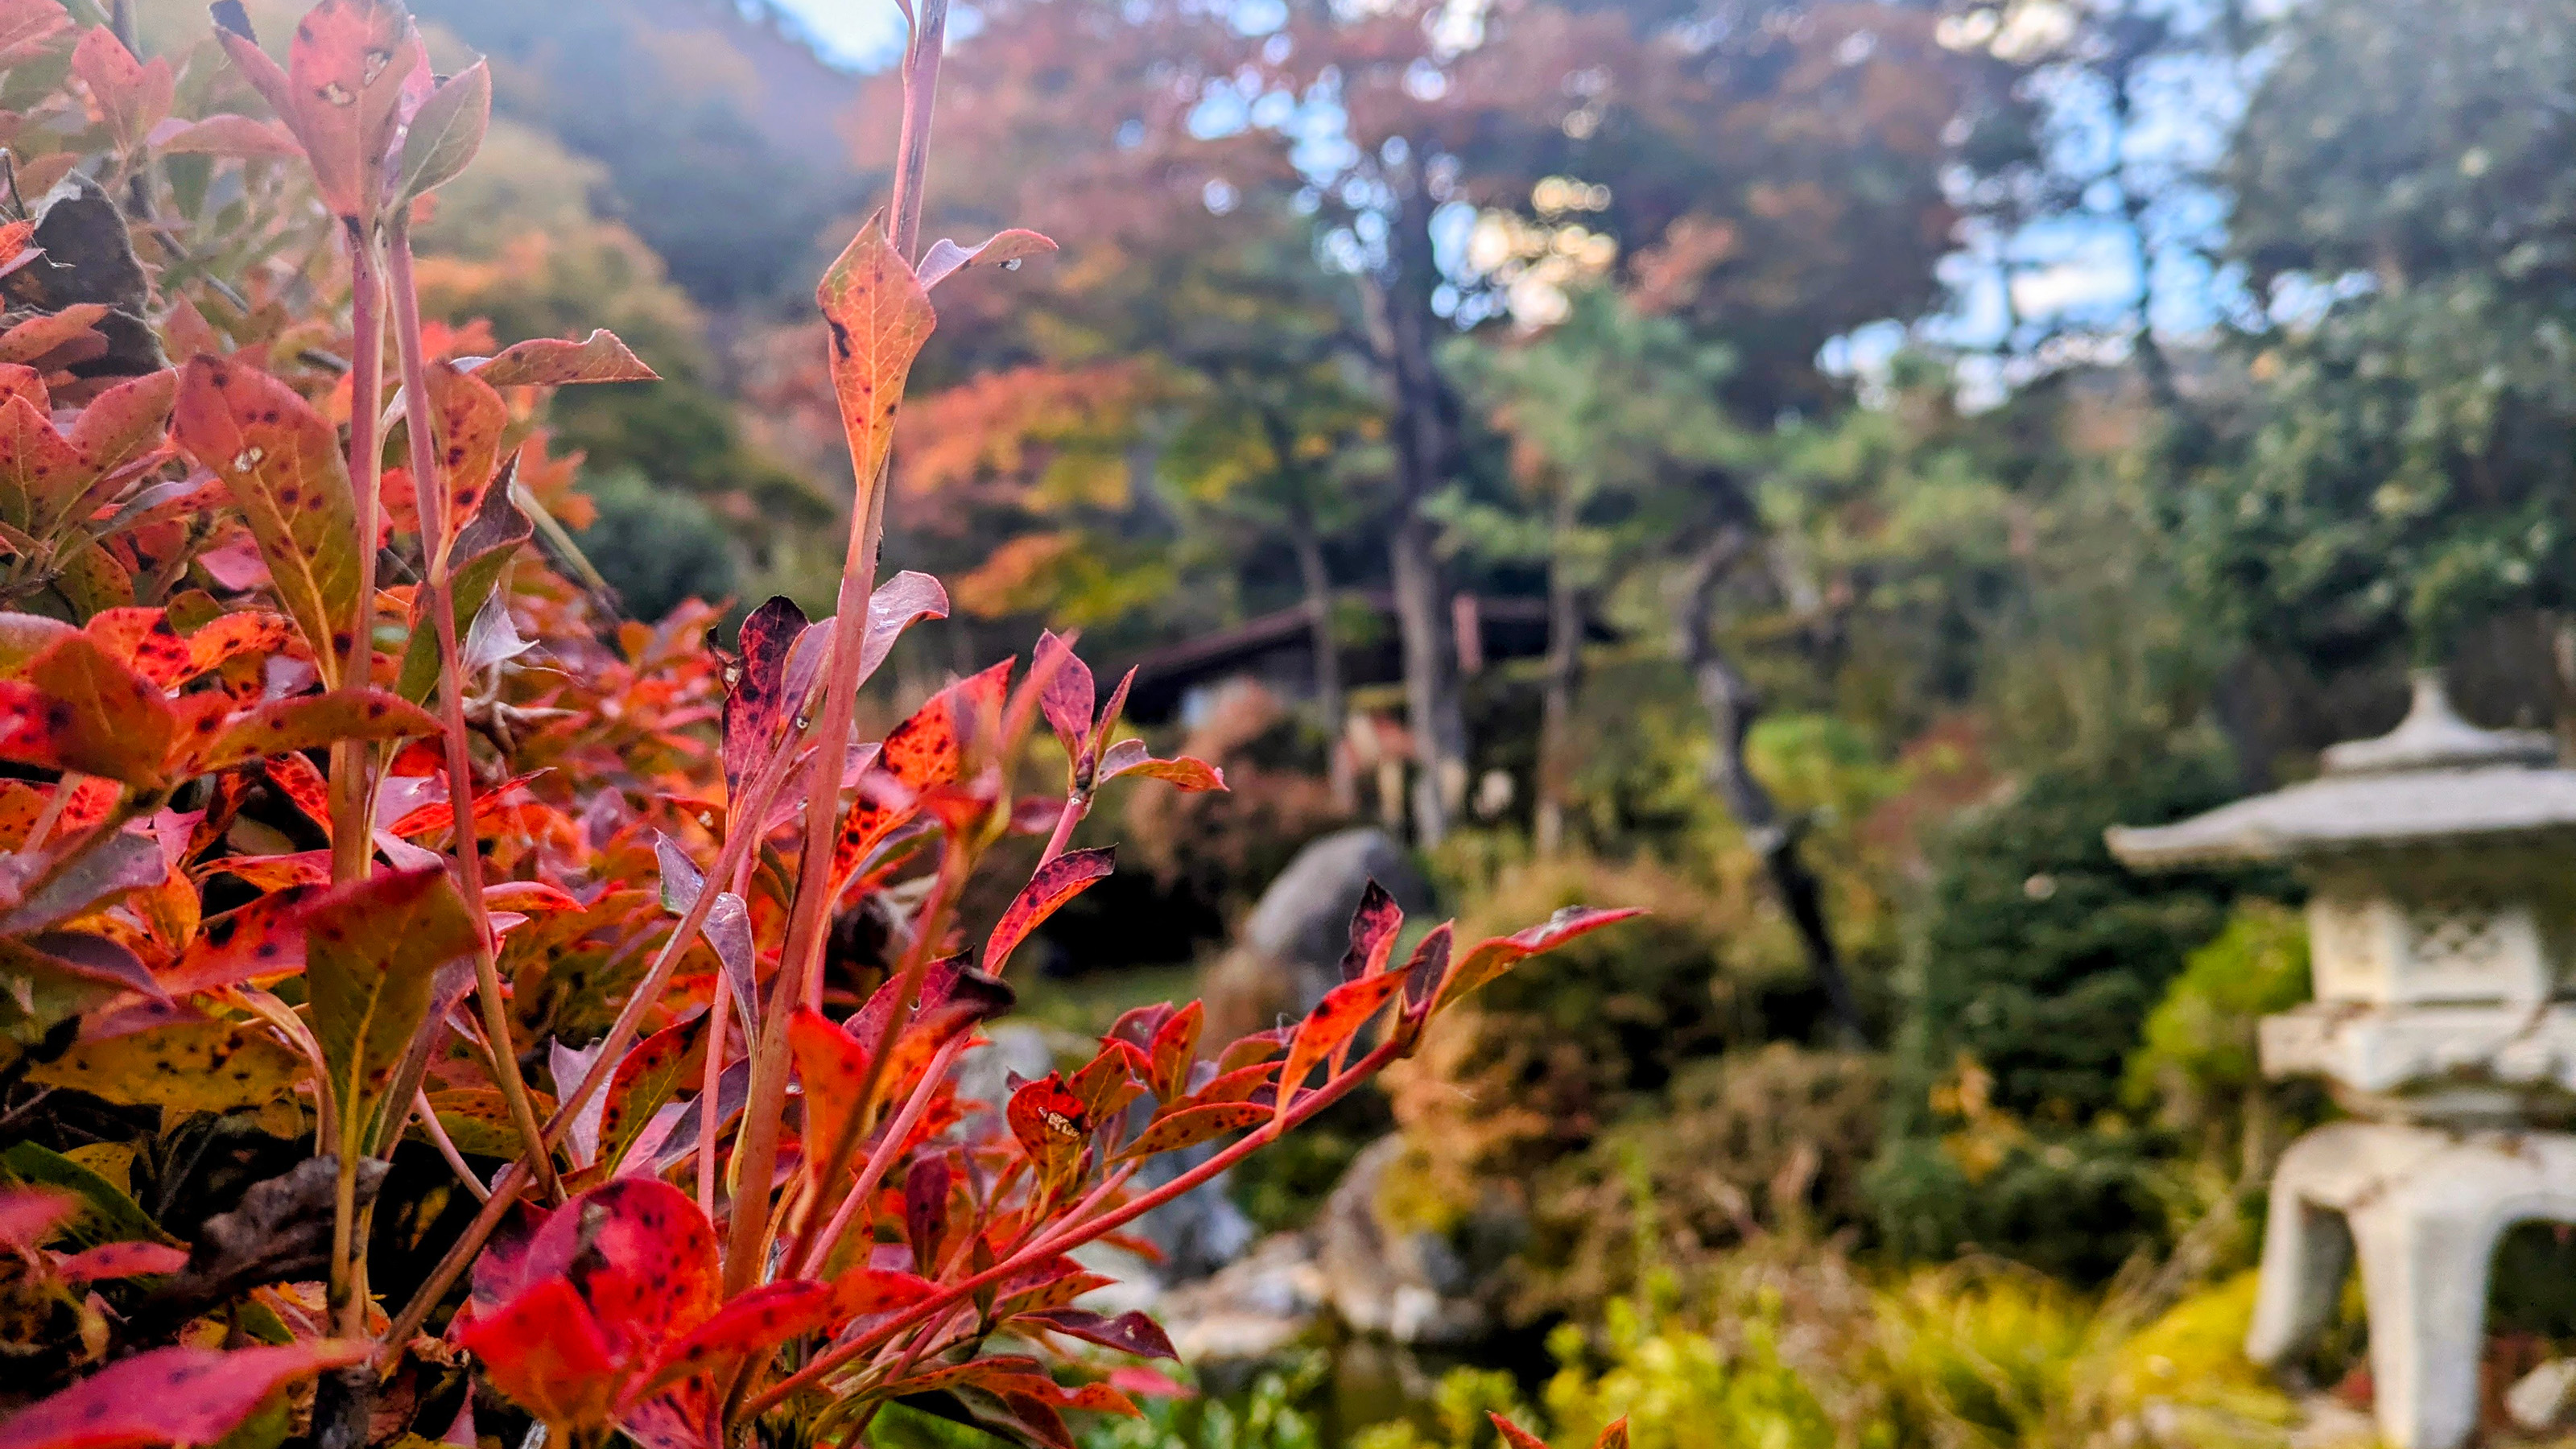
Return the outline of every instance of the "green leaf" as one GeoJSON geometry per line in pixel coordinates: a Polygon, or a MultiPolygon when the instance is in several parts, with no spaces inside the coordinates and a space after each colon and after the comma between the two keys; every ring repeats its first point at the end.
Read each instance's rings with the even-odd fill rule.
{"type": "Polygon", "coordinates": [[[461,173],[479,151],[491,120],[492,86],[488,63],[478,59],[472,66],[441,84],[426,100],[408,127],[399,164],[398,196],[407,199],[435,189],[461,173]]]}
{"type": "Polygon", "coordinates": [[[329,1075],[328,1087],[339,1109],[343,1160],[352,1160],[371,1116],[429,1007],[434,979],[442,966],[475,950],[476,930],[463,901],[441,866],[389,873],[333,889],[306,909],[306,977],[314,1027],[329,1075]]]}
{"type": "Polygon", "coordinates": [[[166,1232],[127,1195],[99,1174],[35,1142],[20,1142],[0,1151],[0,1176],[14,1185],[58,1188],[79,1199],[81,1212],[66,1225],[65,1234],[76,1247],[84,1248],[108,1242],[141,1241],[178,1245],[180,1241],[166,1232]]]}

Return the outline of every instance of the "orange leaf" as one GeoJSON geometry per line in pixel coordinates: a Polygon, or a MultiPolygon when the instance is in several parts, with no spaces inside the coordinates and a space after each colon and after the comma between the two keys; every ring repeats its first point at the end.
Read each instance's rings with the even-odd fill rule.
{"type": "Polygon", "coordinates": [[[536,339],[517,343],[495,356],[467,369],[475,377],[490,387],[536,386],[657,381],[660,377],[611,332],[601,328],[580,342],[563,339],[536,339]]]}
{"type": "Polygon", "coordinates": [[[1579,936],[1645,913],[1642,908],[1605,909],[1575,906],[1557,911],[1549,920],[1508,937],[1488,938],[1461,957],[1438,986],[1432,1009],[1435,1015],[1525,958],[1543,953],[1579,936]]]}
{"type": "Polygon", "coordinates": [[[1011,1094],[1005,1113],[1011,1131],[1043,1179],[1056,1180],[1072,1168],[1094,1127],[1083,1101],[1068,1090],[1060,1073],[1050,1073],[1047,1077],[1024,1084],[1011,1094]]]}
{"type": "Polygon", "coordinates": [[[439,731],[437,720],[419,707],[381,690],[361,689],[273,701],[232,718],[203,745],[185,752],[180,772],[185,775],[213,772],[255,759],[326,746],[339,740],[377,740],[432,735],[439,731]]]}
{"type": "Polygon", "coordinates": [[[0,680],[0,757],[20,763],[105,777],[144,790],[168,784],[164,772],[180,722],[160,690],[116,661],[88,635],[67,635],[33,659],[20,679],[0,680]]]}
{"type": "Polygon", "coordinates": [[[445,516],[446,537],[434,541],[437,549],[445,552],[457,532],[475,515],[498,470],[502,437],[510,422],[509,407],[489,383],[441,361],[429,366],[428,383],[437,460],[446,477],[448,504],[445,516]]]}
{"type": "Polygon", "coordinates": [[[120,151],[134,151],[168,114],[172,104],[175,79],[168,60],[157,57],[148,65],[139,62],[110,28],[98,27],[85,32],[73,50],[72,71],[88,89],[97,118],[106,124],[120,151]]]}
{"type": "Polygon", "coordinates": [[[1545,1441],[1530,1433],[1502,1415],[1488,1411],[1488,1417],[1511,1449],[1547,1449],[1545,1441]]]}
{"type": "Polygon", "coordinates": [[[912,363],[937,322],[925,289],[875,219],[870,221],[824,276],[816,296],[830,329],[830,362],[836,393],[862,498],[873,488],[891,443],[894,419],[912,363]]]}
{"type": "Polygon", "coordinates": [[[794,1009],[789,1022],[789,1045],[804,1092],[805,1114],[804,1136],[816,1156],[831,1150],[860,1106],[857,1096],[866,1076],[868,1050],[841,1027],[810,1008],[801,1005],[794,1009]]]}
{"type": "Polygon", "coordinates": [[[326,776],[302,754],[290,751],[278,754],[266,761],[264,768],[270,785],[283,795],[308,819],[320,827],[328,839],[331,832],[329,788],[326,776]]]}

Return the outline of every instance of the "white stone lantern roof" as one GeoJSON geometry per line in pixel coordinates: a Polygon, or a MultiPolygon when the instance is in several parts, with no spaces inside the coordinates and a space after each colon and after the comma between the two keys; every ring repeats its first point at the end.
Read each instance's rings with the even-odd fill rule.
{"type": "Polygon", "coordinates": [[[2110,849],[2124,864],[2151,869],[2236,861],[2289,860],[2377,848],[2486,843],[2538,833],[2576,831],[2576,769],[2560,768],[2556,740],[2546,732],[2481,729],[2460,718],[2449,703],[2437,672],[2416,674],[2413,705],[2404,721],[2383,737],[2335,745],[2323,753],[2323,772],[2314,780],[2237,802],[2167,826],[2113,828],[2106,833],[2110,849]]]}

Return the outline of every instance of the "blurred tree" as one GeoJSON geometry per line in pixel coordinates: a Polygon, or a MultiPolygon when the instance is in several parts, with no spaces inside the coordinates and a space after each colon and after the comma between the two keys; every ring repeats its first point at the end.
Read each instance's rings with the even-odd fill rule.
{"type": "MultiPolygon", "coordinates": [[[[2324,0],[2287,11],[2227,163],[2237,201],[2229,247],[2271,307],[2271,323],[2242,339],[2251,402],[2224,455],[2194,473],[2179,519],[2194,575],[2221,621],[2256,644],[2329,667],[2379,660],[2406,646],[2424,661],[2445,658],[2469,626],[2501,613],[2576,607],[2576,536],[2566,512],[2576,481],[2576,293],[2576,110],[2542,100],[2576,92],[2576,10],[2539,0],[2324,0]]],[[[2576,633],[2559,623],[2562,692],[2576,696],[2576,633]]]]}

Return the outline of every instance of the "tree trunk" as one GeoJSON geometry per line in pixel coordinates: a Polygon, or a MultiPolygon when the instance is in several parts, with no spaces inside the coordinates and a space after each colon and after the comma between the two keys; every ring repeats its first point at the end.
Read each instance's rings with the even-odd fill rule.
{"type": "Polygon", "coordinates": [[[1582,593],[1571,576],[1566,555],[1576,520],[1577,500],[1574,488],[1560,480],[1554,503],[1552,559],[1549,576],[1548,650],[1543,691],[1534,823],[1534,846],[1540,857],[1552,857],[1562,849],[1567,799],[1571,792],[1571,715],[1579,663],[1582,625],[1582,593]]]}
{"type": "Polygon", "coordinates": [[[1347,731],[1347,711],[1339,665],[1337,636],[1334,628],[1332,587],[1320,539],[1311,520],[1301,512],[1291,519],[1290,538],[1301,573],[1315,662],[1314,673],[1317,702],[1327,737],[1328,778],[1334,810],[1345,816],[1357,815],[1358,799],[1355,764],[1343,738],[1347,731]]]}
{"type": "Polygon", "coordinates": [[[1811,971],[1824,993],[1844,1044],[1858,1048],[1867,1042],[1864,1026],[1825,917],[1822,885],[1803,860],[1795,822],[1783,822],[1773,797],[1749,768],[1744,745],[1762,705],[1757,693],[1718,648],[1712,621],[1716,594],[1728,566],[1744,546],[1741,533],[1729,529],[1701,551],[1686,576],[1679,622],[1683,655],[1712,728],[1714,746],[1709,767],[1710,783],[1731,811],[1749,846],[1755,851],[1798,934],[1811,971]]]}
{"type": "Polygon", "coordinates": [[[1390,542],[1390,570],[1403,653],[1408,717],[1420,768],[1413,791],[1417,841],[1426,847],[1440,844],[1465,797],[1467,741],[1443,590],[1433,549],[1434,533],[1422,505],[1449,480],[1454,449],[1455,405],[1432,356],[1437,321],[1429,302],[1438,277],[1429,234],[1433,203],[1416,174],[1399,180],[1400,205],[1389,240],[1391,256],[1383,275],[1370,278],[1367,293],[1382,363],[1390,383],[1398,472],[1398,514],[1390,542]]]}

